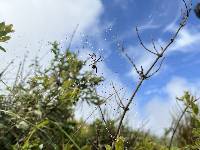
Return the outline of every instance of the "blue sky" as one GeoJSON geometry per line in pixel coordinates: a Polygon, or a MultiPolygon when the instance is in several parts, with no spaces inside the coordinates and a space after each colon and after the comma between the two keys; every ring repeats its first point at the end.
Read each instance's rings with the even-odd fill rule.
{"type": "MultiPolygon", "coordinates": [[[[180,8],[183,7],[181,0],[109,0],[59,0],[55,1],[51,0],[21,0],[20,2],[16,0],[0,0],[0,15],[1,21],[5,21],[9,23],[13,23],[16,31],[13,35],[13,38],[6,45],[8,52],[0,56],[3,62],[0,67],[3,68],[9,60],[14,59],[17,64],[29,49],[29,58],[32,59],[37,55],[41,57],[46,55],[42,62],[45,66],[51,56],[47,42],[56,40],[60,42],[63,47],[67,46],[70,36],[78,23],[79,27],[72,44],[72,50],[76,52],[79,48],[81,59],[86,59],[89,53],[95,52],[98,56],[100,55],[104,57],[103,61],[98,64],[98,75],[103,75],[107,79],[101,88],[105,91],[111,92],[109,85],[111,81],[119,88],[124,86],[127,96],[132,92],[138,79],[136,74],[127,60],[117,48],[117,41],[123,41],[127,52],[133,59],[137,65],[143,65],[145,69],[151,64],[153,56],[145,52],[140,45],[136,36],[135,27],[138,26],[143,40],[146,45],[151,47],[151,40],[153,37],[157,45],[165,45],[176,28],[180,17],[180,8]],[[86,47],[82,48],[83,42],[86,47]]],[[[144,120],[148,120],[147,128],[151,128],[152,132],[161,135],[163,127],[169,127],[171,119],[170,114],[176,110],[176,104],[175,97],[182,95],[184,90],[190,90],[194,95],[199,95],[197,92],[200,88],[199,68],[200,62],[199,58],[200,54],[200,20],[196,18],[192,11],[188,24],[181,32],[173,46],[170,47],[161,70],[153,77],[149,80],[145,82],[138,94],[127,117],[129,121],[130,125],[134,127],[144,120]]],[[[198,0],[192,2],[194,6],[198,0]]],[[[85,69],[91,69],[88,65],[85,69]]],[[[85,112],[86,115],[90,112],[85,112]]]]}
{"type": "MultiPolygon", "coordinates": [[[[125,1],[119,0],[112,1],[103,1],[104,11],[100,18],[101,25],[112,29],[113,30],[102,34],[106,39],[110,37],[109,44],[110,52],[105,61],[109,69],[113,72],[117,72],[121,82],[130,90],[134,89],[135,82],[137,79],[136,74],[131,71],[132,69],[124,57],[121,57],[122,54],[116,48],[116,40],[113,40],[112,36],[116,36],[118,40],[124,41],[127,51],[131,57],[135,59],[136,64],[147,66],[151,64],[151,54],[147,54],[144,49],[140,46],[134,29],[137,25],[141,30],[141,35],[145,43],[150,46],[151,39],[154,38],[158,45],[165,45],[176,28],[180,19],[180,10],[183,6],[181,1],[168,0],[164,0],[161,2],[157,0],[146,1],[134,0],[125,1]]],[[[150,123],[152,118],[156,123],[161,125],[160,127],[169,125],[171,112],[172,113],[178,112],[168,107],[175,107],[175,97],[181,95],[184,90],[189,90],[194,94],[198,95],[197,90],[199,87],[199,78],[200,72],[197,68],[199,67],[199,59],[198,61],[199,52],[198,48],[200,44],[199,35],[200,20],[196,18],[193,11],[187,25],[178,38],[176,43],[170,48],[163,66],[158,75],[145,82],[140,91],[136,99],[137,109],[140,115],[140,117],[145,119],[149,117],[149,121],[150,123]],[[158,109],[154,113],[154,109],[158,109]],[[165,113],[168,113],[165,118],[165,113]],[[163,117],[163,119],[158,119],[163,117]]],[[[154,132],[159,132],[157,127],[154,132]]],[[[197,1],[193,1],[194,6],[197,1]]]]}

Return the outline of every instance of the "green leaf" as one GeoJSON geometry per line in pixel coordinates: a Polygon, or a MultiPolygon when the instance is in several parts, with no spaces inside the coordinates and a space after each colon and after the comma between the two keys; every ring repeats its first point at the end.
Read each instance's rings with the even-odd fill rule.
{"type": "Polygon", "coordinates": [[[73,145],[69,144],[65,144],[64,149],[65,150],[73,150],[73,145]]]}
{"type": "MultiPolygon", "coordinates": [[[[11,37],[9,36],[4,36],[0,38],[0,42],[5,42],[9,40],[10,40],[11,37]]],[[[6,32],[6,34],[7,34],[7,33],[6,32]]]]}
{"type": "Polygon", "coordinates": [[[0,31],[4,29],[5,27],[5,22],[1,22],[0,25],[0,31]]]}
{"type": "Polygon", "coordinates": [[[5,28],[5,30],[7,33],[15,31],[13,29],[13,25],[11,23],[9,26],[8,24],[5,28]]]}
{"type": "Polygon", "coordinates": [[[106,146],[106,150],[111,150],[112,149],[110,145],[106,145],[105,148],[106,146]]]}
{"type": "Polygon", "coordinates": [[[91,146],[87,145],[86,145],[82,147],[81,150],[91,150],[91,146]]]}
{"type": "Polygon", "coordinates": [[[193,113],[196,115],[198,115],[199,111],[199,109],[197,105],[193,103],[192,102],[192,107],[191,105],[193,113]]]}
{"type": "Polygon", "coordinates": [[[59,43],[56,41],[52,42],[54,43],[50,43],[52,46],[51,50],[56,56],[58,54],[59,50],[59,43]]]}
{"type": "Polygon", "coordinates": [[[81,149],[77,144],[67,132],[61,127],[60,126],[58,123],[51,121],[51,123],[52,123],[57,126],[57,127],[65,136],[69,138],[69,139],[74,145],[78,150],[82,150],[81,149]]]}
{"type": "Polygon", "coordinates": [[[124,138],[122,137],[118,137],[115,145],[116,150],[124,150],[124,138]]]}
{"type": "Polygon", "coordinates": [[[46,119],[42,121],[34,126],[31,130],[28,135],[28,137],[26,137],[26,139],[24,143],[23,148],[25,148],[29,146],[29,141],[34,133],[39,129],[43,128],[44,127],[48,124],[49,124],[49,120],[46,119]]]}

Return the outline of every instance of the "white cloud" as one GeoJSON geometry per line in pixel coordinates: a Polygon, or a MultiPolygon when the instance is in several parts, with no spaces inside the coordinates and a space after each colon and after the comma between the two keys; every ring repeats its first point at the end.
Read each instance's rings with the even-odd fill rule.
{"type": "MultiPolygon", "coordinates": [[[[178,96],[182,96],[184,91],[189,91],[193,94],[196,95],[197,93],[200,89],[200,83],[199,81],[195,82],[191,82],[183,78],[179,77],[174,77],[163,87],[162,91],[163,95],[162,97],[157,96],[155,97],[146,104],[145,109],[146,116],[148,119],[149,120],[147,128],[148,127],[151,131],[151,132],[158,135],[162,135],[164,131],[163,129],[169,127],[170,127],[172,119],[171,116],[174,113],[178,113],[179,110],[177,106],[177,102],[175,98],[178,96]]],[[[181,103],[178,104],[182,107],[181,103]]]]}
{"type": "Polygon", "coordinates": [[[130,1],[126,0],[127,1],[121,0],[114,0],[113,3],[114,5],[118,5],[119,6],[124,10],[128,8],[128,5],[130,5],[130,3],[134,3],[134,0],[128,0],[130,1]]]}
{"type": "Polygon", "coordinates": [[[148,121],[147,127],[152,133],[158,135],[162,135],[164,130],[162,129],[169,127],[170,123],[171,123],[171,119],[169,107],[171,107],[171,103],[167,101],[163,101],[162,99],[158,98],[154,98],[146,105],[145,110],[148,115],[145,117],[147,117],[149,122],[148,121]]]}
{"type": "Polygon", "coordinates": [[[164,89],[168,95],[170,99],[171,98],[172,99],[178,96],[179,97],[183,95],[184,91],[188,91],[188,90],[192,93],[194,94],[199,91],[196,89],[199,89],[200,88],[200,84],[197,82],[194,83],[190,82],[187,80],[183,78],[179,77],[173,77],[169,83],[168,83],[164,89]]]}
{"type": "MultiPolygon", "coordinates": [[[[30,1],[22,0],[21,1],[15,0],[4,0],[0,2],[0,10],[1,18],[6,21],[14,24],[17,33],[27,34],[33,38],[33,36],[39,37],[44,36],[45,32],[47,35],[47,37],[52,36],[58,36],[63,34],[70,33],[74,29],[77,24],[80,24],[80,30],[84,31],[83,30],[94,25],[98,21],[98,17],[102,10],[102,3],[98,0],[56,0],[58,1],[50,0],[28,0],[30,1]]],[[[52,37],[55,38],[57,37],[52,37]]]]}
{"type": "MultiPolygon", "coordinates": [[[[145,31],[146,30],[152,29],[156,29],[160,27],[160,25],[155,23],[153,19],[150,19],[149,21],[144,24],[146,25],[139,26],[140,32],[140,33],[145,31]]],[[[151,16],[148,17],[151,18],[151,16]]],[[[135,28],[134,29],[135,31],[135,28]]]]}
{"type": "Polygon", "coordinates": [[[1,61],[0,70],[5,67],[10,60],[14,58],[14,68],[9,75],[13,77],[13,76],[17,67],[16,66],[23,58],[27,51],[29,51],[27,60],[25,68],[28,68],[28,66],[31,62],[29,61],[35,58],[35,56],[42,57],[41,65],[48,64],[49,58],[51,57],[50,48],[47,41],[54,41],[56,40],[62,43],[62,46],[65,46],[69,39],[77,24],[79,24],[79,27],[74,39],[72,45],[78,41],[81,37],[79,33],[87,33],[88,29],[91,31],[93,30],[97,30],[100,16],[103,11],[103,6],[100,0],[0,0],[0,21],[4,21],[8,24],[10,23],[14,25],[15,33],[11,35],[11,40],[3,46],[7,49],[7,53],[1,53],[0,57],[1,61]]]}
{"type": "MultiPolygon", "coordinates": [[[[84,33],[87,32],[87,29],[96,29],[98,25],[99,17],[103,10],[102,2],[99,0],[41,0],[8,0],[0,0],[0,13],[1,21],[5,21],[7,23],[12,23],[14,26],[15,32],[12,36],[12,39],[4,46],[8,49],[7,53],[2,54],[0,57],[4,64],[6,63],[12,58],[20,57],[20,60],[25,53],[28,49],[30,52],[29,56],[33,59],[37,53],[40,57],[45,54],[48,49],[47,42],[57,40],[61,42],[66,42],[66,37],[68,34],[68,40],[78,23],[79,25],[78,32],[84,33]],[[37,49],[41,49],[40,53],[37,49]]],[[[79,38],[81,38],[78,34],[74,40],[74,42],[79,38]]]]}
{"type": "MultiPolygon", "coordinates": [[[[169,52],[179,51],[182,52],[191,52],[195,50],[197,51],[200,44],[200,34],[198,26],[194,26],[190,24],[187,24],[179,33],[177,38],[175,40],[174,45],[173,43],[170,49],[169,47],[169,52]]],[[[177,31],[178,27],[177,23],[176,25],[177,19],[174,20],[174,21],[167,26],[164,30],[164,32],[169,32],[173,34],[177,31]]]]}
{"type": "Polygon", "coordinates": [[[200,41],[200,32],[193,29],[190,30],[185,28],[185,29],[182,30],[179,35],[176,41],[175,42],[174,46],[171,46],[173,47],[169,50],[174,51],[190,52],[192,52],[194,50],[199,50],[197,49],[197,45],[199,45],[200,41]]]}
{"type": "MultiPolygon", "coordinates": [[[[79,54],[79,59],[86,60],[88,60],[82,71],[92,71],[98,76],[102,76],[106,79],[97,87],[97,94],[105,98],[109,97],[111,93],[112,94],[115,93],[114,88],[113,90],[112,83],[113,83],[115,87],[118,92],[119,96],[122,98],[123,96],[126,97],[131,93],[130,90],[125,84],[123,84],[118,74],[114,73],[111,69],[110,70],[105,62],[104,58],[101,58],[104,60],[101,62],[99,62],[96,64],[97,68],[97,73],[89,66],[92,62],[92,61],[89,56],[89,54],[91,54],[94,52],[88,49],[82,49],[79,54]],[[125,96],[124,94],[125,92],[125,96]]],[[[87,122],[90,122],[100,117],[99,113],[99,109],[94,109],[96,108],[92,105],[89,106],[89,105],[85,103],[81,103],[77,105],[75,115],[76,118],[83,118],[83,120],[87,120],[87,122]],[[90,119],[86,119],[90,116],[91,115],[90,119]]],[[[111,118],[113,119],[116,119],[119,114],[119,110],[117,109],[118,105],[118,103],[116,101],[116,94],[115,96],[113,95],[112,97],[107,100],[106,105],[102,106],[102,109],[104,109],[107,111],[108,115],[105,116],[111,118]]],[[[97,53],[96,54],[98,59],[100,55],[97,53]]],[[[125,102],[125,99],[122,100],[125,102]]]]}

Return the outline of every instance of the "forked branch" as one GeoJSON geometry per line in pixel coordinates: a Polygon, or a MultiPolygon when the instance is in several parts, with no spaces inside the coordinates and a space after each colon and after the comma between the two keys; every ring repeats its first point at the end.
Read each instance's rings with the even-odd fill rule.
{"type": "MultiPolygon", "coordinates": [[[[185,9],[185,13],[183,13],[183,16],[181,20],[178,28],[175,33],[169,41],[167,45],[164,47],[161,46],[161,48],[160,53],[154,52],[153,51],[148,49],[143,43],[141,39],[137,27],[136,30],[137,34],[138,32],[138,37],[141,45],[142,45],[145,50],[157,56],[153,62],[150,66],[145,72],[142,67],[141,65],[141,69],[139,72],[136,66],[130,58],[126,52],[125,54],[126,56],[129,60],[133,66],[135,68],[136,72],[141,74],[140,77],[140,81],[139,79],[138,83],[133,91],[131,96],[128,101],[128,102],[125,107],[125,108],[122,113],[122,115],[119,121],[119,123],[117,127],[117,131],[114,137],[115,140],[119,135],[120,131],[120,130],[122,126],[123,121],[127,112],[129,109],[129,107],[133,100],[136,94],[145,80],[150,77],[154,75],[155,73],[159,71],[162,65],[162,63],[164,59],[162,59],[167,50],[172,44],[174,42],[178,35],[180,31],[186,24],[189,17],[189,16],[191,9],[191,0],[189,4],[186,3],[185,0],[182,0],[184,4],[185,9]],[[160,65],[157,70],[153,73],[150,72],[155,68],[155,67],[158,63],[161,58],[162,60],[161,61],[160,65]]],[[[114,150],[114,145],[115,141],[113,141],[112,148],[114,150]]],[[[122,49],[122,52],[124,52],[124,49],[122,49]]],[[[155,45],[154,42],[153,44],[155,45]]]]}

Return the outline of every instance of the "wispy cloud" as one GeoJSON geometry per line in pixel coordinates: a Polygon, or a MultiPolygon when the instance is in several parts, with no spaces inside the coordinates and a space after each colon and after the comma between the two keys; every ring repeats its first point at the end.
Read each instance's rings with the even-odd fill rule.
{"type": "MultiPolygon", "coordinates": [[[[59,0],[55,1],[49,0],[28,0],[30,1],[24,0],[19,1],[17,0],[2,0],[0,3],[0,13],[1,21],[14,24],[15,33],[12,36],[12,38],[6,46],[9,51],[3,55],[6,63],[6,60],[17,56],[19,57],[23,56],[26,51],[30,49],[31,51],[31,57],[35,57],[35,55],[40,47],[42,45],[42,53],[44,53],[46,44],[48,41],[52,41],[57,40],[60,42],[66,41],[66,37],[69,38],[78,23],[79,25],[78,32],[84,33],[88,29],[91,27],[95,28],[98,24],[99,18],[103,10],[103,6],[100,0],[75,0],[77,1],[69,0],[59,0]],[[43,44],[37,44],[40,42],[43,44]]],[[[77,36],[74,40],[81,37],[77,36]]]]}
{"type": "MultiPolygon", "coordinates": [[[[156,29],[160,27],[160,24],[155,23],[153,19],[150,19],[147,23],[145,23],[145,25],[141,25],[141,26],[139,26],[140,31],[144,32],[145,30],[149,30],[149,29],[156,29]]],[[[143,24],[144,24],[144,23],[143,24]]]]}
{"type": "MultiPolygon", "coordinates": [[[[43,57],[41,62],[43,65],[48,63],[48,61],[51,56],[50,51],[50,47],[48,43],[56,40],[60,42],[64,48],[76,26],[79,24],[78,30],[73,41],[72,45],[82,38],[79,33],[84,33],[91,29],[95,30],[98,28],[99,18],[103,10],[103,6],[100,0],[60,0],[53,1],[51,0],[19,0],[0,0],[0,15],[1,21],[5,21],[7,23],[12,23],[14,26],[15,32],[12,36],[11,40],[7,43],[5,45],[8,51],[0,55],[1,62],[0,69],[4,67],[11,59],[15,59],[15,65],[19,64],[19,61],[21,61],[26,53],[28,54],[28,58],[26,62],[26,66],[27,70],[31,60],[37,56],[39,57],[43,57]],[[26,52],[29,51],[29,53],[26,52]]],[[[13,76],[13,70],[10,76],[13,76]]]]}
{"type": "Polygon", "coordinates": [[[191,52],[196,49],[197,52],[199,50],[198,47],[200,44],[200,32],[196,30],[192,29],[185,29],[187,28],[183,29],[180,33],[178,38],[175,42],[175,45],[170,49],[173,51],[174,51],[191,52]]]}
{"type": "MultiPolygon", "coordinates": [[[[166,128],[170,127],[172,119],[172,114],[175,114],[180,113],[178,107],[178,105],[176,99],[177,95],[178,97],[182,96],[184,91],[189,91],[196,96],[197,93],[200,89],[200,81],[192,82],[184,78],[180,77],[172,77],[170,81],[162,88],[162,96],[154,96],[146,105],[144,110],[146,114],[146,117],[150,119],[149,120],[147,128],[151,129],[150,131],[158,135],[162,135],[164,132],[164,128],[166,128]]],[[[179,102],[179,106],[181,106],[182,108],[182,106],[179,102]]]]}

